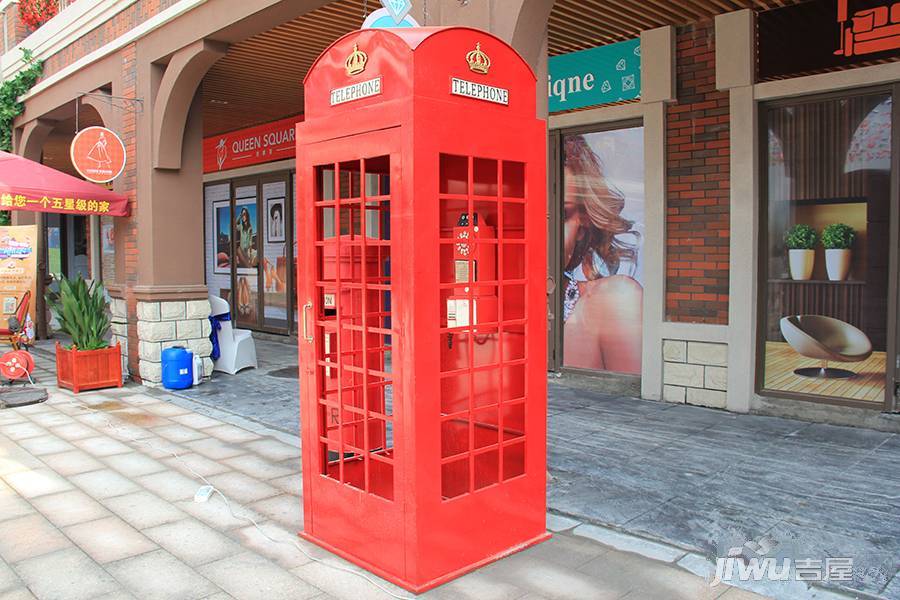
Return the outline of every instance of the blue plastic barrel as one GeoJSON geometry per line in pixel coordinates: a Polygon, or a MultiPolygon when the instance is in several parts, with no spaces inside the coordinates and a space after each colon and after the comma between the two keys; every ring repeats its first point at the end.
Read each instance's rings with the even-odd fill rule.
{"type": "Polygon", "coordinates": [[[162,366],[162,382],[164,387],[168,389],[183,389],[191,387],[193,382],[193,353],[183,347],[175,346],[163,350],[161,354],[162,366]]]}

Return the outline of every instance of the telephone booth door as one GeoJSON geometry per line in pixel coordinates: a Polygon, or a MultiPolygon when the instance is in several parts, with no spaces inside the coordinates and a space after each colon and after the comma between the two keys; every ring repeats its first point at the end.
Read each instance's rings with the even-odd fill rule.
{"type": "Polygon", "coordinates": [[[300,298],[313,299],[301,307],[300,357],[303,370],[304,420],[313,425],[315,469],[304,493],[334,509],[305,515],[312,530],[329,539],[341,538],[349,518],[355,520],[353,544],[361,556],[382,564],[386,556],[402,558],[401,535],[387,541],[382,533],[401,526],[401,512],[395,504],[395,446],[394,381],[392,375],[391,264],[392,203],[399,188],[399,157],[396,132],[387,129],[306,146],[299,162],[306,171],[298,173],[298,230],[300,234],[300,298]],[[372,528],[371,547],[358,547],[359,529],[372,528]],[[360,506],[368,518],[359,522],[360,506]]]}

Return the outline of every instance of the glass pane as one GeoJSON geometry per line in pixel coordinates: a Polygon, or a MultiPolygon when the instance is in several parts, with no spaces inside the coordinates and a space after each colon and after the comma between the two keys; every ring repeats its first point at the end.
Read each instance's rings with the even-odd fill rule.
{"type": "Polygon", "coordinates": [[[260,262],[259,216],[257,208],[257,186],[240,186],[235,189],[235,217],[233,221],[235,262],[236,266],[236,285],[235,298],[232,304],[237,316],[239,326],[254,328],[259,323],[258,306],[258,270],[260,262]]]}
{"type": "Polygon", "coordinates": [[[262,183],[263,205],[265,209],[263,224],[263,235],[264,241],[262,245],[263,255],[262,261],[264,282],[263,299],[263,325],[269,327],[287,331],[288,325],[288,295],[287,282],[288,278],[287,233],[287,186],[285,181],[262,183]]]}
{"type": "Polygon", "coordinates": [[[891,97],[877,94],[824,101],[806,102],[766,110],[768,158],[764,166],[766,179],[768,242],[763,260],[767,281],[765,293],[760,296],[766,311],[763,387],[771,390],[881,402],[885,391],[885,359],[888,283],[888,254],[890,222],[891,97]]]}
{"type": "MultiPolygon", "coordinates": [[[[641,369],[643,272],[641,258],[644,227],[644,194],[643,127],[622,129],[565,136],[563,142],[564,158],[564,195],[562,221],[562,267],[564,366],[640,375],[641,369]]],[[[506,206],[504,216],[515,217],[515,206],[506,206]]]]}
{"type": "Polygon", "coordinates": [[[206,257],[206,279],[210,294],[218,296],[231,302],[232,236],[232,216],[230,204],[230,184],[225,183],[206,186],[204,190],[205,215],[206,225],[205,253],[206,257]]]}

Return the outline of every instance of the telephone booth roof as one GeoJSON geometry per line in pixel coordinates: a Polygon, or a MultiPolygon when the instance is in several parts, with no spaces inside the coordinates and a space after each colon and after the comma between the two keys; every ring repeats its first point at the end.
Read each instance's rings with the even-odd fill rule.
{"type": "Polygon", "coordinates": [[[340,115],[395,101],[409,100],[413,97],[448,101],[451,97],[450,89],[454,79],[508,93],[507,102],[475,102],[480,109],[507,115],[536,117],[536,96],[516,92],[533,88],[536,78],[529,65],[514,49],[501,39],[485,31],[466,27],[422,27],[417,28],[371,29],[354,31],[338,39],[322,53],[309,70],[304,80],[306,117],[309,122],[318,118],[340,115]],[[348,87],[378,80],[379,92],[367,97],[335,103],[334,93],[348,87]],[[365,61],[350,58],[357,50],[365,55],[365,61]],[[364,69],[350,74],[350,65],[364,69]],[[473,70],[469,58],[477,63],[473,70]]]}

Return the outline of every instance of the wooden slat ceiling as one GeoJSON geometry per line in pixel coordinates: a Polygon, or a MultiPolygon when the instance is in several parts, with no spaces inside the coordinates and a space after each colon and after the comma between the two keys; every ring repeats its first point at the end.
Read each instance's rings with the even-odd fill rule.
{"type": "MultiPolygon", "coordinates": [[[[227,54],[209,72],[203,82],[204,110],[204,133],[208,136],[301,113],[303,109],[302,80],[315,58],[336,38],[359,27],[364,19],[365,5],[371,13],[380,3],[374,0],[338,0],[322,8],[232,46],[227,54]]],[[[761,10],[799,3],[805,0],[557,0],[548,22],[550,55],[562,54],[635,37],[643,30],[666,25],[678,25],[709,18],[722,13],[745,8],[761,10]]]]}

